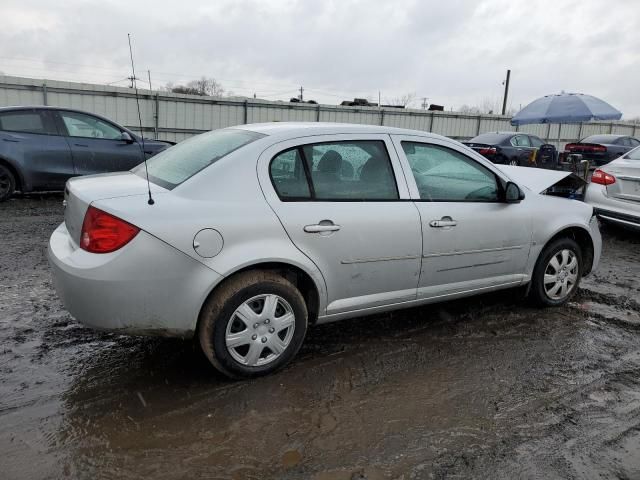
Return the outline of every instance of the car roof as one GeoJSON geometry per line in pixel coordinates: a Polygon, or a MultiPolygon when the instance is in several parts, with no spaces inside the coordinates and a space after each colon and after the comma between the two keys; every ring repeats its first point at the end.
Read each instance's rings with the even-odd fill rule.
{"type": "Polygon", "coordinates": [[[584,138],[594,137],[597,136],[597,137],[601,137],[618,138],[627,137],[627,135],[615,134],[599,134],[598,133],[590,135],[587,137],[584,138]]]}
{"type": "Polygon", "coordinates": [[[272,122],[270,123],[261,123],[240,125],[229,128],[248,130],[270,136],[294,137],[301,136],[343,134],[390,134],[414,136],[443,139],[444,136],[423,131],[383,126],[343,123],[319,122],[272,122]]]}

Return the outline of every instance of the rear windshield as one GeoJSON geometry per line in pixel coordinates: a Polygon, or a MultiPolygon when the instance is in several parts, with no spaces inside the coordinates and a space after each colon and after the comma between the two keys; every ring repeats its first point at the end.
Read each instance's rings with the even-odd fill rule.
{"type": "MultiPolygon", "coordinates": [[[[172,189],[208,166],[214,163],[235,150],[265,136],[259,133],[235,129],[224,129],[201,134],[190,138],[166,150],[147,160],[147,166],[150,181],[168,189],[172,189]]],[[[144,178],[145,174],[145,166],[143,162],[131,171],[144,178]]]]}
{"type": "Polygon", "coordinates": [[[478,136],[468,141],[468,143],[479,143],[491,145],[495,145],[499,144],[512,135],[510,134],[486,133],[478,136]]]}
{"type": "Polygon", "coordinates": [[[583,139],[580,143],[600,143],[611,144],[616,141],[620,137],[608,135],[593,135],[583,139]]]}
{"type": "Polygon", "coordinates": [[[636,149],[632,150],[625,155],[624,158],[634,160],[640,160],[640,148],[634,148],[636,149]]]}

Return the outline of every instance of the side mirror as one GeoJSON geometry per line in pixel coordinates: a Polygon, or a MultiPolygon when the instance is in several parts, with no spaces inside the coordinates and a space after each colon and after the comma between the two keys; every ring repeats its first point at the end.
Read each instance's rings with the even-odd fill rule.
{"type": "Polygon", "coordinates": [[[525,196],[521,189],[515,183],[511,182],[507,182],[505,189],[505,203],[518,203],[523,200],[525,196]]]}
{"type": "Polygon", "coordinates": [[[128,132],[122,132],[121,135],[121,140],[129,144],[133,143],[134,141],[134,140],[128,132]]]}

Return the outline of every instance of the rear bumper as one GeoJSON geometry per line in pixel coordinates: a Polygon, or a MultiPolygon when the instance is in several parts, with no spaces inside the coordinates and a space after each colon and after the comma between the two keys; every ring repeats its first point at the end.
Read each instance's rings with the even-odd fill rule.
{"type": "Polygon", "coordinates": [[[53,233],[49,242],[48,255],[56,291],[72,316],[86,325],[97,329],[118,331],[123,333],[183,337],[192,337],[195,330],[200,309],[209,293],[222,277],[212,270],[147,233],[142,231],[128,244],[118,251],[107,254],[92,254],[78,248],[73,243],[65,226],[61,224],[53,233]]]}
{"type": "Polygon", "coordinates": [[[608,196],[606,192],[606,187],[601,185],[591,183],[587,188],[585,196],[585,202],[593,206],[598,217],[606,221],[613,222],[618,224],[636,228],[640,228],[640,204],[634,202],[617,199],[608,196]]]}

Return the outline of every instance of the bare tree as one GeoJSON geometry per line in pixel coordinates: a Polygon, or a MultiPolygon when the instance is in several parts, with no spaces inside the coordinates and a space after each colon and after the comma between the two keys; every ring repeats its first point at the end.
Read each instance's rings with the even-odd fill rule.
{"type": "Polygon", "coordinates": [[[388,98],[385,100],[387,104],[393,105],[400,106],[407,108],[413,103],[417,96],[415,92],[413,93],[407,93],[402,95],[398,97],[388,98]]]}
{"type": "Polygon", "coordinates": [[[204,96],[221,96],[224,94],[225,90],[219,82],[213,78],[207,78],[203,76],[201,79],[192,81],[184,85],[174,85],[170,83],[166,85],[166,89],[174,93],[186,94],[204,96]]]}

